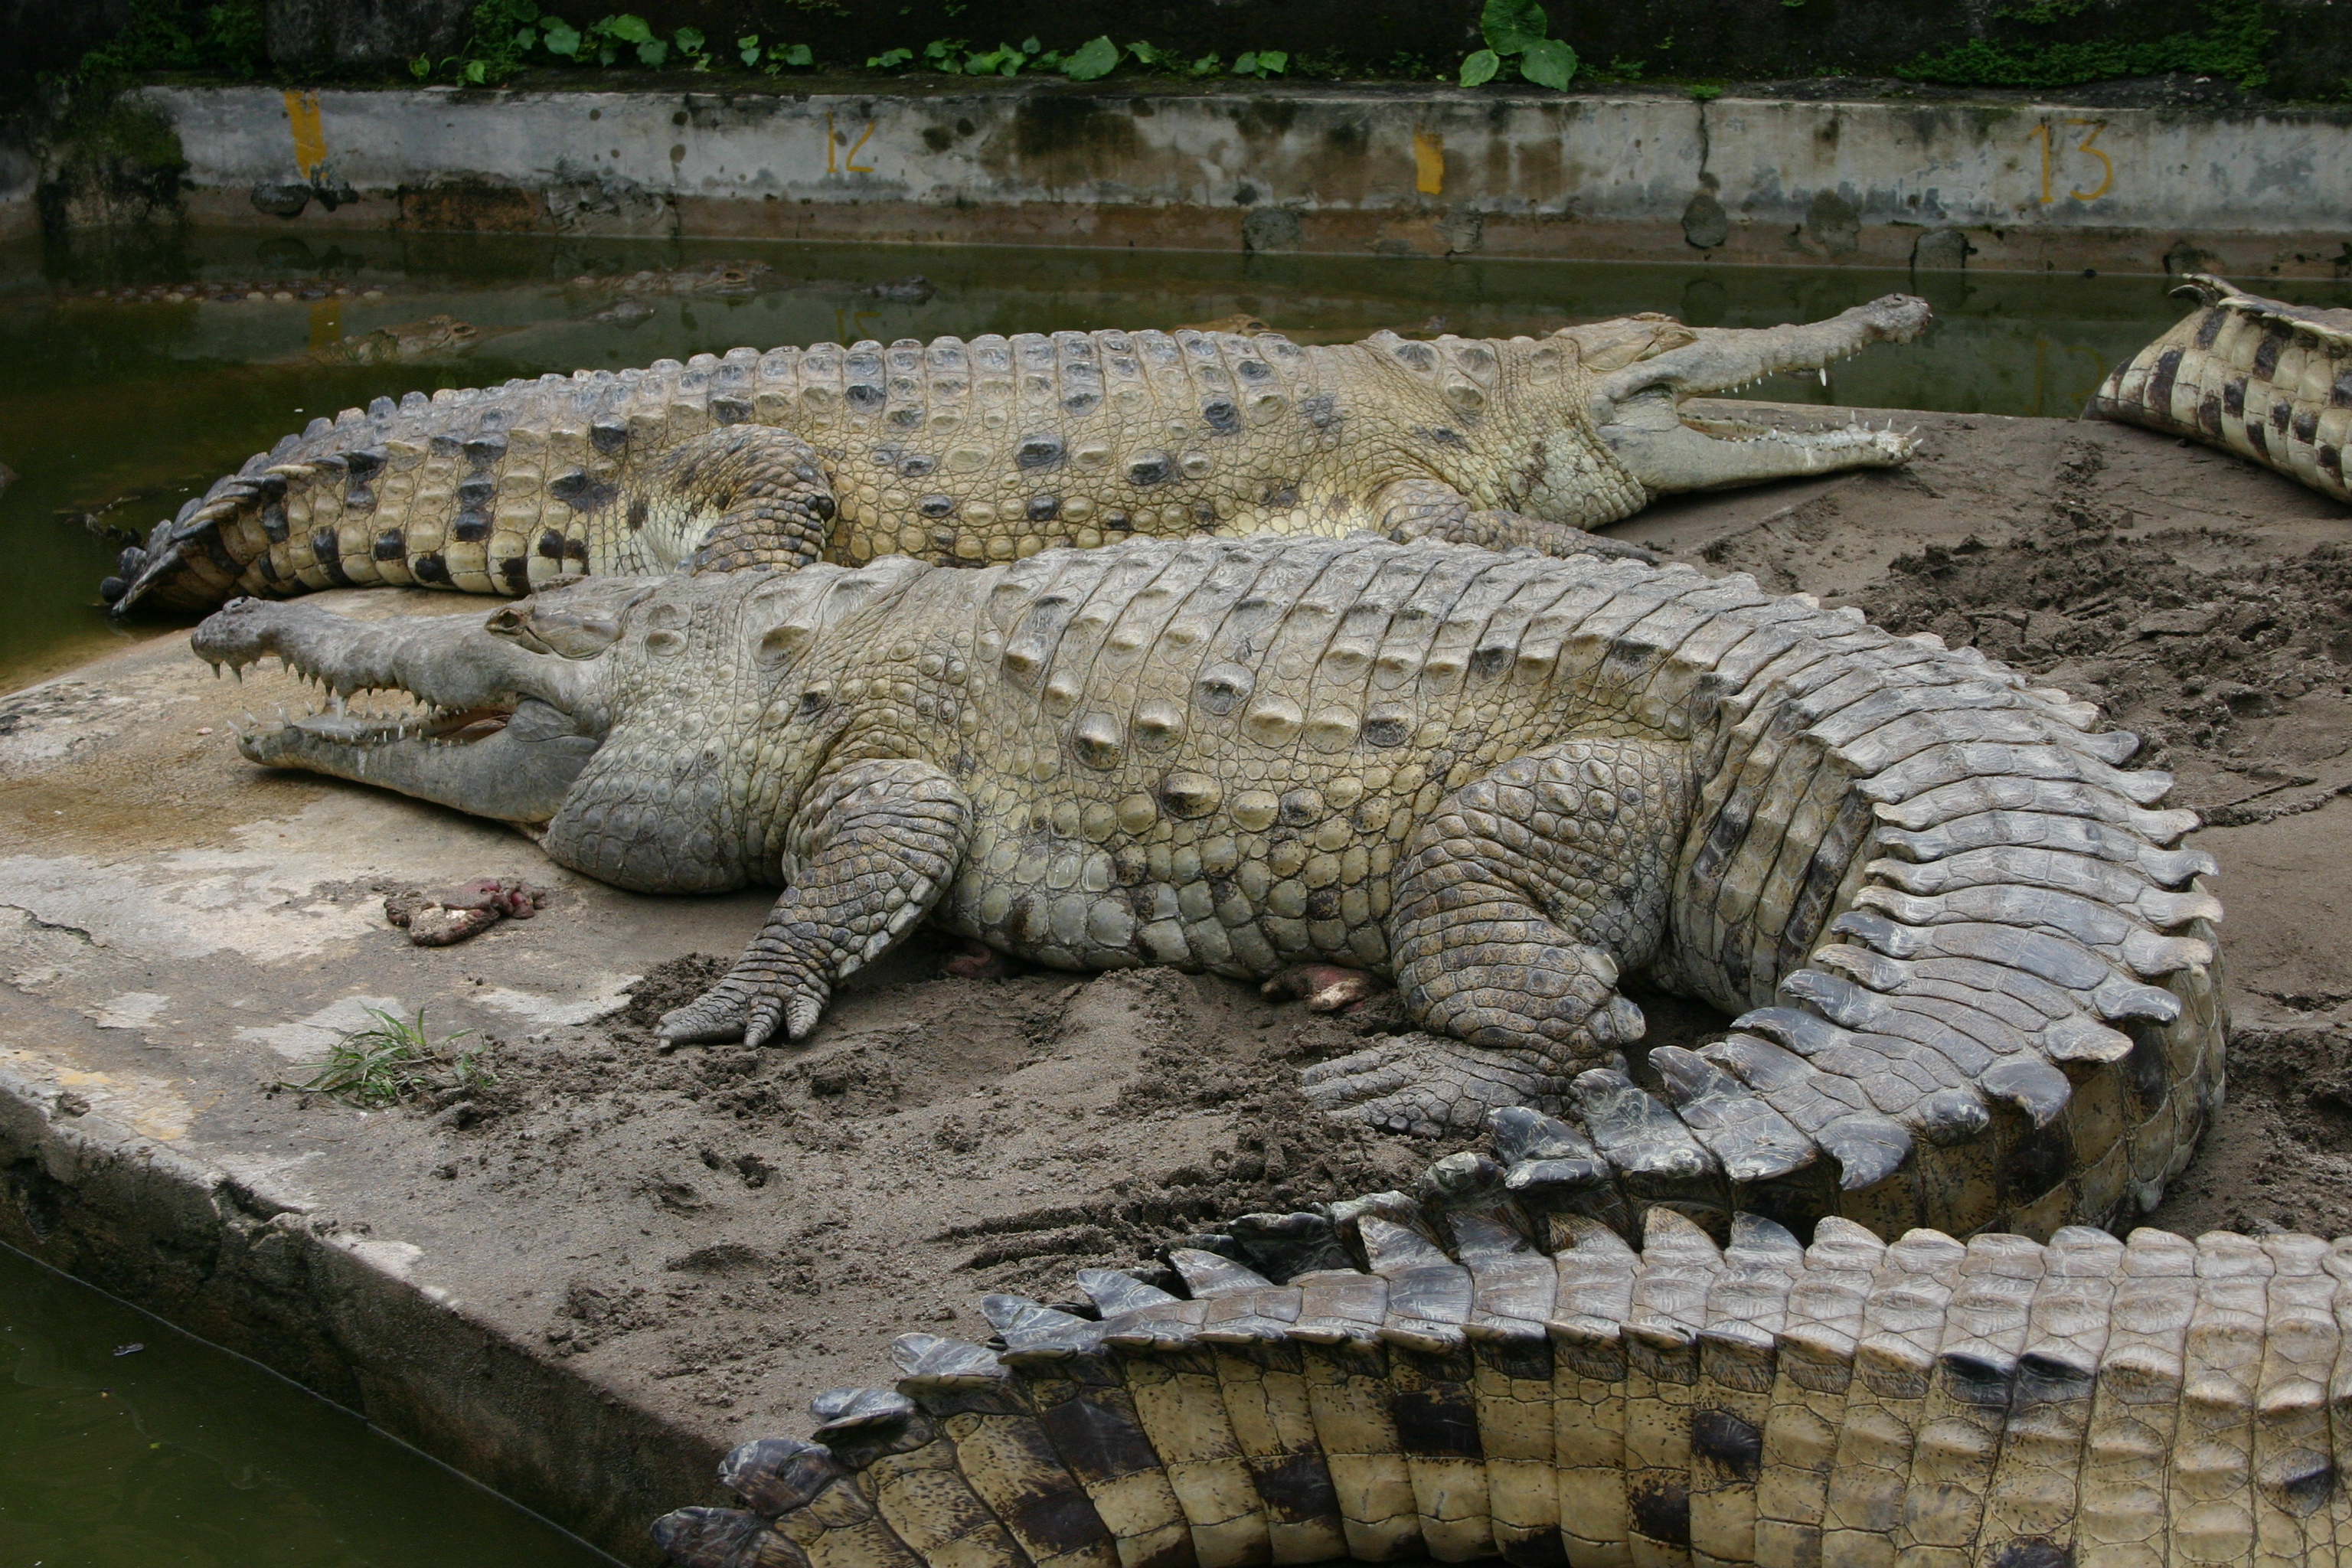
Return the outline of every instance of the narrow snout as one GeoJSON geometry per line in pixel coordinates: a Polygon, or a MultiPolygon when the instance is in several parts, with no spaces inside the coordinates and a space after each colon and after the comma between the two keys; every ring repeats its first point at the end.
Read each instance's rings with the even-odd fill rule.
{"type": "Polygon", "coordinates": [[[1892,293],[1821,321],[1756,329],[1696,328],[1694,341],[1605,375],[1595,389],[1593,409],[1596,423],[1607,423],[1614,405],[1645,394],[1659,392],[1679,397],[1729,391],[1785,371],[1820,371],[1875,343],[1908,342],[1925,330],[1933,314],[1925,300],[1892,293]]]}
{"type": "Polygon", "coordinates": [[[335,712],[316,714],[240,736],[240,752],[258,764],[311,772],[389,789],[478,816],[523,825],[543,825],[554,817],[600,742],[577,729],[566,715],[536,700],[526,700],[509,713],[493,710],[457,714],[439,721],[382,720],[335,712]]]}
{"type": "Polygon", "coordinates": [[[195,655],[215,666],[238,670],[267,657],[278,657],[293,671],[342,697],[372,690],[401,690],[433,708],[457,710],[511,704],[523,697],[535,697],[569,713],[591,731],[598,726],[600,702],[588,665],[526,648],[487,629],[482,611],[460,616],[361,621],[299,603],[249,599],[233,601],[198,625],[190,641],[195,655]]]}

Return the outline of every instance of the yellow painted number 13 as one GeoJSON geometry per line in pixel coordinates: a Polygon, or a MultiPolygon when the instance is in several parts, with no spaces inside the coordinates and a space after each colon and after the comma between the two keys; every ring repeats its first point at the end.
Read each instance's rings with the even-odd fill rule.
{"type": "MultiPolygon", "coordinates": [[[[2075,153],[2098,159],[2104,169],[2103,178],[2093,190],[2072,189],[2067,193],[2073,200],[2090,201],[2105,195],[2115,179],[2115,166],[2108,153],[2095,145],[2096,138],[2105,129],[2105,121],[2069,119],[2062,122],[2069,128],[2082,128],[2086,132],[2074,150],[2075,153]]],[[[2053,132],[2047,122],[2035,127],[2031,135],[2041,142],[2041,203],[2047,205],[2055,200],[2053,190],[2053,132]]]]}

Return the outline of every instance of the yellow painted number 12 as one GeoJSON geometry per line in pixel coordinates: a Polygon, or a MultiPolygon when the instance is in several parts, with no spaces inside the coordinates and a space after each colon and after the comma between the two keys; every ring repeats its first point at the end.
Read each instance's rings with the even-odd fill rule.
{"type": "MultiPolygon", "coordinates": [[[[2115,178],[2115,166],[2108,153],[2095,145],[2097,136],[2105,130],[2105,121],[2069,119],[2062,122],[2068,127],[2085,129],[2085,133],[2074,150],[2076,153],[2098,159],[2104,169],[2103,179],[2093,190],[2072,189],[2067,193],[2073,200],[2092,201],[2106,194],[2115,178]]],[[[2041,203],[2047,205],[2056,199],[2053,192],[2053,134],[2047,122],[2035,127],[2031,135],[2041,142],[2041,203]]]]}

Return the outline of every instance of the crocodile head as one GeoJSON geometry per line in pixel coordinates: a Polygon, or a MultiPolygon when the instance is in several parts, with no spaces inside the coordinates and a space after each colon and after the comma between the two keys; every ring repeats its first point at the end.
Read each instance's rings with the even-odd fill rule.
{"type": "Polygon", "coordinates": [[[824,680],[803,676],[818,646],[857,647],[855,634],[834,641],[823,635],[924,567],[892,560],[864,573],[821,565],[793,574],[750,571],[698,577],[583,579],[484,614],[358,621],[304,602],[236,600],[201,623],[191,640],[198,657],[237,670],[272,655],[327,696],[322,710],[247,730],[239,747],[251,762],[367,783],[526,829],[558,863],[628,889],[662,892],[719,891],[775,876],[781,829],[842,718],[824,680]],[[364,710],[379,691],[407,700],[387,714],[364,710]],[[790,687],[789,700],[769,700],[779,681],[790,687]]]}
{"type": "Polygon", "coordinates": [[[1788,431],[1738,419],[1702,417],[1683,406],[1686,398],[1735,391],[1774,374],[1818,372],[1875,343],[1908,342],[1924,331],[1932,315],[1926,300],[1890,294],[1822,321],[1755,329],[1691,328],[1663,318],[1636,318],[1564,331],[1578,345],[1584,368],[1594,374],[1587,394],[1589,416],[1601,440],[1650,496],[1743,485],[1844,468],[1893,466],[1907,459],[1916,444],[1909,434],[1857,425],[1788,431]]]}

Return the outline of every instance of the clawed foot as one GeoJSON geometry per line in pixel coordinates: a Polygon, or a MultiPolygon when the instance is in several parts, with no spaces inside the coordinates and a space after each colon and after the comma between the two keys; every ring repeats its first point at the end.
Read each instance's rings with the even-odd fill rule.
{"type": "Polygon", "coordinates": [[[1261,995],[1270,1000],[1300,999],[1314,1012],[1334,1012],[1352,1006],[1390,991],[1388,984],[1368,973],[1328,963],[1307,963],[1284,971],[1261,984],[1261,995]]]}
{"type": "Polygon", "coordinates": [[[1484,1048],[1419,1033],[1388,1037],[1367,1048],[1316,1065],[1300,1075],[1308,1100],[1325,1113],[1387,1131],[1430,1137],[1475,1131],[1484,1127],[1487,1111],[1505,1106],[1556,1104],[1569,1082],[1531,1052],[1484,1048]]]}
{"type": "Polygon", "coordinates": [[[740,1040],[753,1047],[771,1042],[782,1029],[784,1039],[798,1043],[813,1030],[829,996],[829,988],[813,978],[800,977],[782,983],[749,982],[731,975],[689,1004],[663,1015],[656,1031],[660,1038],[672,1045],[740,1040]]]}

